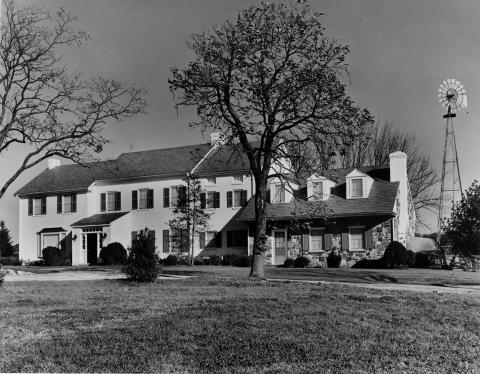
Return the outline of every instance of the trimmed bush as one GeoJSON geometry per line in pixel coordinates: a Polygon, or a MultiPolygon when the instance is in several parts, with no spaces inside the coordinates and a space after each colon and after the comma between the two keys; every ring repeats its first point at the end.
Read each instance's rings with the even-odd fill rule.
{"type": "Polygon", "coordinates": [[[308,266],[310,262],[310,261],[307,257],[299,256],[294,260],[293,267],[296,268],[304,268],[308,266]]]}
{"type": "Polygon", "coordinates": [[[195,257],[194,260],[194,265],[205,265],[205,261],[204,261],[203,257],[195,257]]]}
{"type": "Polygon", "coordinates": [[[403,244],[397,241],[392,241],[387,247],[384,252],[383,261],[387,269],[388,268],[396,268],[407,267],[411,264],[415,264],[415,255],[412,251],[408,251],[403,244]]]}
{"type": "Polygon", "coordinates": [[[223,256],[221,263],[224,266],[232,266],[234,261],[237,257],[237,256],[232,254],[228,254],[228,255],[223,256]]]}
{"type": "Polygon", "coordinates": [[[0,263],[1,265],[20,266],[22,265],[22,263],[18,258],[11,256],[7,257],[4,257],[0,258],[0,263]]]}
{"type": "Polygon", "coordinates": [[[151,235],[147,228],[138,233],[136,238],[132,241],[132,247],[129,254],[126,265],[123,270],[127,277],[127,280],[141,282],[154,282],[161,270],[158,257],[155,253],[155,237],[151,235]]]}
{"type": "Polygon", "coordinates": [[[117,242],[113,242],[102,248],[100,252],[100,258],[104,261],[102,261],[104,265],[115,265],[119,264],[124,265],[127,259],[127,253],[125,249],[122,244],[117,242]]]}
{"type": "Polygon", "coordinates": [[[417,268],[428,268],[430,264],[429,257],[429,255],[425,253],[417,253],[415,259],[414,267],[417,268]]]}
{"type": "Polygon", "coordinates": [[[51,246],[44,248],[42,252],[43,257],[46,266],[63,266],[65,263],[65,256],[63,252],[59,248],[51,246]]]}
{"type": "Polygon", "coordinates": [[[236,267],[250,267],[252,263],[252,261],[251,256],[240,256],[242,257],[238,257],[233,261],[232,265],[236,267]]]}
{"type": "Polygon", "coordinates": [[[342,260],[342,257],[340,253],[336,253],[338,252],[334,249],[332,249],[327,258],[327,266],[330,268],[339,268],[342,260]]]}
{"type": "Polygon", "coordinates": [[[221,265],[222,261],[222,258],[220,256],[214,255],[212,256],[210,256],[208,260],[208,265],[212,265],[216,266],[221,265]]]}
{"type": "Polygon", "coordinates": [[[169,255],[162,261],[164,265],[169,266],[176,266],[178,263],[178,258],[176,255],[170,254],[172,255],[169,255]]]}
{"type": "Polygon", "coordinates": [[[287,268],[291,268],[294,267],[294,259],[290,258],[287,258],[284,262],[283,267],[287,268]]]}

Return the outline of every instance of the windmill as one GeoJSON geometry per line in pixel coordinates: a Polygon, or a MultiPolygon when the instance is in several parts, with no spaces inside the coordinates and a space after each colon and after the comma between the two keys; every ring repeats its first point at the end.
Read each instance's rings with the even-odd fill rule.
{"type": "Polygon", "coordinates": [[[437,242],[440,243],[442,224],[443,220],[449,213],[453,204],[459,197],[463,196],[455,135],[453,119],[456,117],[456,113],[467,107],[467,100],[466,91],[463,85],[458,81],[454,79],[446,79],[440,85],[438,92],[439,102],[447,109],[447,113],[442,117],[446,119],[442,166],[441,189],[439,202],[437,242]]]}

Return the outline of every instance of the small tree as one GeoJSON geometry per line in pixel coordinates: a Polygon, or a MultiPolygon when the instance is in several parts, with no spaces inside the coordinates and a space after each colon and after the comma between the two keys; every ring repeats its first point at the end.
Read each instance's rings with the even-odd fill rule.
{"type": "Polygon", "coordinates": [[[159,259],[155,252],[155,239],[151,231],[146,228],[137,232],[137,237],[133,240],[131,249],[127,260],[127,264],[122,271],[126,274],[128,280],[140,282],[154,282],[156,279],[160,271],[159,259]]]}
{"type": "Polygon", "coordinates": [[[480,186],[476,180],[465,192],[461,200],[453,205],[451,216],[443,225],[443,229],[450,243],[452,252],[464,260],[467,266],[474,269],[475,257],[480,255],[480,186]]]}
{"type": "Polygon", "coordinates": [[[207,230],[208,226],[208,222],[211,214],[204,211],[208,202],[214,204],[214,202],[207,201],[206,193],[204,192],[198,179],[194,178],[188,178],[186,187],[180,189],[178,201],[173,210],[174,217],[168,223],[173,234],[171,238],[172,249],[180,254],[184,253],[189,255],[192,267],[194,263],[194,239],[198,234],[207,230]]]}
{"type": "Polygon", "coordinates": [[[11,236],[9,230],[6,226],[4,221],[0,221],[0,257],[4,257],[13,256],[13,246],[11,236]]]}

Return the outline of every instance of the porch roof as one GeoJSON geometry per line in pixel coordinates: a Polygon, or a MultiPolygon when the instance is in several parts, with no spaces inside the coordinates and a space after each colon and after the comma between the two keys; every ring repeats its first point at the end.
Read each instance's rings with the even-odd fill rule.
{"type": "Polygon", "coordinates": [[[66,232],[68,230],[66,230],[61,227],[52,227],[48,228],[44,228],[38,232],[37,233],[37,234],[50,233],[66,232]]]}
{"type": "Polygon", "coordinates": [[[112,222],[121,217],[129,213],[130,212],[115,212],[113,213],[105,213],[95,214],[89,217],[80,220],[70,225],[73,227],[94,226],[104,226],[108,225],[112,222]]]}

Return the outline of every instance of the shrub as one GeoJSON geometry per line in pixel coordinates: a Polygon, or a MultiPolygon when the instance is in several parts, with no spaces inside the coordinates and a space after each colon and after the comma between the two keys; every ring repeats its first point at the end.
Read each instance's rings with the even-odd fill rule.
{"type": "Polygon", "coordinates": [[[194,265],[205,265],[205,262],[203,258],[201,257],[195,257],[194,260],[194,265]]]}
{"type": "Polygon", "coordinates": [[[353,264],[352,268],[373,269],[381,269],[385,268],[385,265],[382,259],[363,259],[353,264]]]}
{"type": "Polygon", "coordinates": [[[127,277],[127,280],[131,281],[146,282],[154,282],[161,270],[158,257],[155,253],[155,240],[154,236],[150,234],[149,230],[147,228],[138,233],[136,238],[132,241],[132,247],[129,254],[126,265],[123,270],[127,277]]]}
{"type": "Polygon", "coordinates": [[[222,262],[222,258],[220,256],[214,255],[212,256],[210,256],[208,260],[208,265],[213,265],[217,266],[221,264],[222,262]]]}
{"type": "Polygon", "coordinates": [[[20,266],[22,265],[22,263],[18,258],[11,256],[7,257],[4,257],[0,258],[0,263],[1,265],[20,266]]]}
{"type": "Polygon", "coordinates": [[[122,244],[117,242],[114,242],[109,244],[100,251],[100,257],[103,261],[102,260],[103,264],[108,265],[113,265],[118,264],[125,265],[127,258],[127,253],[125,249],[122,244]]]}
{"type": "Polygon", "coordinates": [[[336,249],[332,249],[327,258],[327,266],[330,268],[339,268],[342,260],[342,257],[340,253],[337,253],[336,249]]]}
{"type": "Polygon", "coordinates": [[[169,266],[174,266],[178,264],[178,257],[176,255],[170,254],[172,255],[168,255],[163,261],[163,264],[169,266]]]}
{"type": "Polygon", "coordinates": [[[46,266],[63,266],[65,263],[65,256],[63,252],[58,248],[56,247],[50,246],[45,248],[44,248],[42,252],[44,261],[46,266]]]}
{"type": "Polygon", "coordinates": [[[38,259],[40,260],[36,260],[28,261],[30,260],[25,261],[25,265],[28,266],[45,266],[45,261],[42,259],[38,259]]]}
{"type": "Polygon", "coordinates": [[[310,261],[307,257],[299,256],[294,260],[293,267],[296,268],[304,268],[308,266],[310,262],[310,261]]]}
{"type": "Polygon", "coordinates": [[[251,256],[243,256],[235,258],[235,259],[232,264],[233,266],[238,267],[250,267],[252,262],[251,256]]]}
{"type": "Polygon", "coordinates": [[[232,254],[226,254],[228,255],[224,255],[221,262],[221,265],[226,266],[232,266],[232,265],[234,261],[237,257],[236,255],[232,254]]]}
{"type": "Polygon", "coordinates": [[[287,258],[284,262],[283,267],[290,268],[294,267],[294,259],[290,258],[287,258]]]}
{"type": "Polygon", "coordinates": [[[414,264],[415,258],[415,254],[411,251],[411,255],[409,252],[399,241],[394,241],[389,244],[385,250],[383,258],[383,262],[385,263],[386,268],[393,268],[408,267],[409,263],[413,262],[414,264]]]}
{"type": "Polygon", "coordinates": [[[407,265],[410,266],[414,266],[416,257],[416,254],[411,250],[407,250],[407,265]]]}

